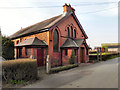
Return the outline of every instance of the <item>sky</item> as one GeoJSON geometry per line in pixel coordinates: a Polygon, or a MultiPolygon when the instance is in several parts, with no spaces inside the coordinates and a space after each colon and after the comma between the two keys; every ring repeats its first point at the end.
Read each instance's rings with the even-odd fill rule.
{"type": "Polygon", "coordinates": [[[9,36],[21,29],[33,24],[37,23],[46,19],[48,19],[54,16],[55,16],[59,15],[63,13],[63,6],[65,3],[70,4],[75,9],[75,13],[78,19],[83,27],[85,31],[88,36],[87,42],[90,47],[102,46],[100,45],[103,43],[117,43],[118,41],[118,1],[120,0],[0,0],[0,24],[1,30],[3,35],[9,36]]]}

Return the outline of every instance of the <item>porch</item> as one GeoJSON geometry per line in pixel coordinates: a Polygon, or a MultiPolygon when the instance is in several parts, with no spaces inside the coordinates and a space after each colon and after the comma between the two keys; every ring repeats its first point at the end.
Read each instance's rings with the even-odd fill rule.
{"type": "Polygon", "coordinates": [[[33,38],[27,39],[21,42],[15,46],[16,54],[15,52],[15,57],[16,59],[21,58],[30,58],[37,59],[37,62],[38,66],[44,66],[46,61],[45,59],[46,59],[47,52],[47,48],[48,46],[46,42],[38,39],[39,38],[34,37],[36,38],[33,38]]]}

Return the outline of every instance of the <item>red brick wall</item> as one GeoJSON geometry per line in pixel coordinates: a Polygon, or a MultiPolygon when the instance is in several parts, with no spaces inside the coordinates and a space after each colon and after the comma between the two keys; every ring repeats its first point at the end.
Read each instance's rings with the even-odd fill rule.
{"type": "MultiPolygon", "coordinates": [[[[63,23],[61,23],[56,27],[52,30],[50,31],[49,35],[50,41],[49,42],[48,53],[51,57],[52,62],[54,62],[54,60],[58,60],[61,59],[60,46],[65,42],[66,38],[60,37],[61,36],[62,36],[66,37],[67,35],[67,27],[68,27],[72,26],[74,31],[74,29],[75,29],[77,33],[76,34],[76,39],[85,39],[85,38],[77,24],[73,17],[74,16],[70,16],[68,17],[63,21],[61,22],[63,23]],[[53,50],[53,33],[55,29],[57,29],[59,33],[59,38],[60,38],[59,41],[59,52],[58,53],[54,53],[53,50]]],[[[68,56],[65,56],[63,55],[62,60],[63,64],[64,65],[68,64],[71,54],[72,50],[70,51],[68,51],[68,56]]],[[[78,51],[78,60],[80,64],[80,48],[78,51]]],[[[70,31],[70,36],[71,34],[71,29],[70,31]]],[[[64,50],[63,49],[63,53],[64,54],[64,50]]],[[[86,57],[85,58],[86,60],[86,57]]]]}

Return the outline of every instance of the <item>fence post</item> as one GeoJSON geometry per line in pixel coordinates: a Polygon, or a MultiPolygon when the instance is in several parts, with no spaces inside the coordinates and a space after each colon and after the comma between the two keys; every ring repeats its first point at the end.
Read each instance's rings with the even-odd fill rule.
{"type": "Polygon", "coordinates": [[[97,59],[99,62],[99,56],[98,47],[97,50],[97,59]]]}
{"type": "Polygon", "coordinates": [[[49,55],[47,55],[46,66],[46,73],[50,74],[49,73],[51,68],[51,60],[49,55]]]}
{"type": "Polygon", "coordinates": [[[102,61],[102,52],[100,52],[100,61],[102,61]]]}

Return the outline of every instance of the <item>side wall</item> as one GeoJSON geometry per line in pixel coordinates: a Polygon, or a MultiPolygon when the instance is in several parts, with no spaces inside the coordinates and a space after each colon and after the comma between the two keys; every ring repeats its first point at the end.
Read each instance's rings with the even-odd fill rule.
{"type": "MultiPolygon", "coordinates": [[[[17,38],[17,39],[12,40],[14,42],[14,45],[17,45],[19,43],[27,39],[37,37],[38,39],[43,40],[49,45],[49,31],[32,35],[34,35],[26,36],[26,37],[17,38]]],[[[26,57],[26,55],[25,55],[25,48],[24,47],[22,48],[22,55],[23,57],[26,57]]],[[[17,58],[17,49],[15,48],[15,58],[17,58]]],[[[33,50],[32,50],[33,51],[33,50]]],[[[33,53],[33,52],[32,53],[33,53]]]]}

